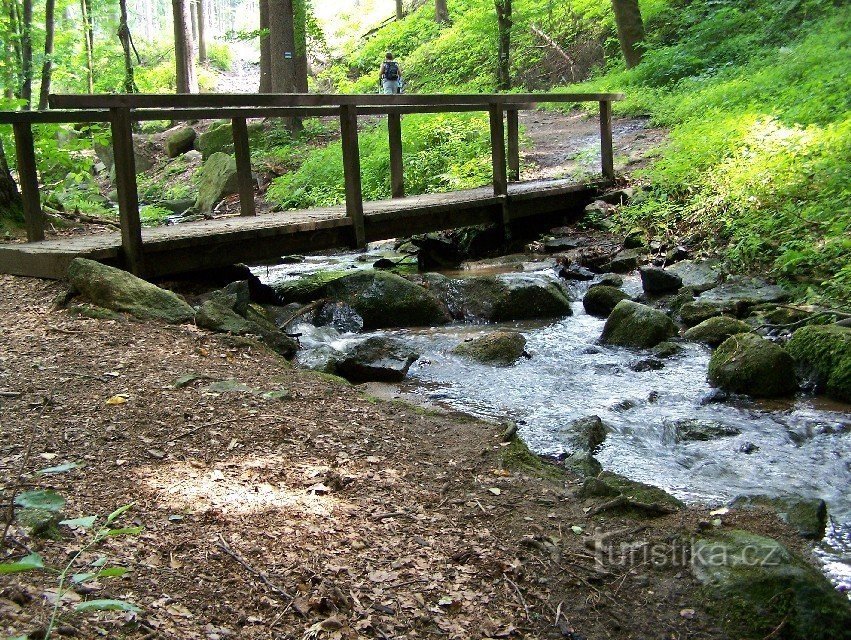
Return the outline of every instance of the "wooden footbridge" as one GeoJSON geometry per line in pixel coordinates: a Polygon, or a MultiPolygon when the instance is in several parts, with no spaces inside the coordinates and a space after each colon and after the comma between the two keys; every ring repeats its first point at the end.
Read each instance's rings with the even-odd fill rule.
{"type": "Polygon", "coordinates": [[[586,203],[614,179],[611,115],[611,103],[623,97],[617,94],[342,95],[287,94],[132,95],[55,95],[50,97],[50,111],[0,112],[0,124],[11,124],[14,130],[18,175],[23,198],[27,243],[0,245],[0,273],[61,279],[74,257],[87,257],[120,266],[145,277],[159,277],[195,270],[266,261],[290,253],[305,253],[343,247],[363,248],[367,242],[484,223],[500,223],[508,229],[536,215],[570,210],[586,203]],[[237,169],[240,215],[145,229],[141,228],[132,132],[134,121],[170,120],[231,119],[237,169]],[[46,123],[108,123],[111,128],[121,232],[45,240],[33,139],[33,126],[46,123]],[[338,116],[340,121],[345,187],[345,206],[256,215],[247,123],[250,118],[338,116]],[[492,187],[429,195],[405,196],[401,130],[404,113],[489,112],[493,174],[492,187]],[[581,185],[562,180],[519,182],[519,110],[536,108],[539,103],[575,103],[592,101],[600,104],[601,178],[581,185]],[[363,202],[357,124],[359,116],[388,116],[392,200],[363,202]]]}

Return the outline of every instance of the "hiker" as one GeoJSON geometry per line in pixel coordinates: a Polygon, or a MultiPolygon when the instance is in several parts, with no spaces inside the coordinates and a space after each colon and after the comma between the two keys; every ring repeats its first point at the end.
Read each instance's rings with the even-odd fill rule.
{"type": "Polygon", "coordinates": [[[401,92],[402,76],[402,71],[397,61],[395,61],[392,53],[388,52],[380,68],[380,78],[381,92],[385,94],[396,94],[401,92]]]}

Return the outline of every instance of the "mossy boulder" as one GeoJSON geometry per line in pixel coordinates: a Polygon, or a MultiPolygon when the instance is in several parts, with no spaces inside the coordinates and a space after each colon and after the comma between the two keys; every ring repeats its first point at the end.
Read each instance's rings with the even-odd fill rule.
{"type": "Polygon", "coordinates": [[[396,339],[380,336],[376,336],[359,343],[344,354],[343,358],[336,362],[336,373],[353,382],[381,381],[386,382],[400,382],[405,378],[411,365],[419,358],[419,354],[402,342],[396,339]]]}
{"type": "Polygon", "coordinates": [[[521,333],[513,331],[497,331],[487,335],[459,344],[451,352],[471,359],[481,363],[497,366],[510,366],[524,355],[526,343],[526,339],[521,333]]]}
{"type": "Polygon", "coordinates": [[[434,326],[448,323],[452,319],[445,305],[431,292],[395,274],[383,271],[361,271],[332,281],[322,288],[322,296],[346,303],[363,318],[363,327],[367,330],[394,327],[434,326]]]}
{"type": "Polygon", "coordinates": [[[651,348],[673,336],[678,332],[671,319],[663,312],[644,305],[627,300],[622,300],[616,306],[607,320],[600,339],[602,343],[637,348],[651,348]]]}
{"type": "Polygon", "coordinates": [[[327,270],[306,275],[298,278],[277,283],[274,287],[275,292],[284,303],[307,303],[321,298],[324,293],[324,287],[335,280],[351,275],[352,271],[332,270],[327,270]]]}
{"type": "Polygon", "coordinates": [[[664,426],[671,439],[675,442],[700,441],[706,441],[739,435],[741,431],[737,428],[712,420],[686,418],[665,422],[664,426]]]}
{"type": "Polygon", "coordinates": [[[790,640],[835,640],[851,638],[851,606],[847,598],[835,590],[822,573],[791,552],[776,540],[741,530],[717,532],[692,542],[692,571],[707,591],[707,604],[729,636],[744,640],[774,637],[790,640]]]}
{"type": "Polygon", "coordinates": [[[561,439],[574,451],[585,451],[593,453],[602,445],[611,429],[596,414],[572,421],[566,426],[560,429],[561,439]]]}
{"type": "Polygon", "coordinates": [[[851,402],[851,328],[835,325],[806,326],[795,331],[787,347],[799,370],[813,385],[817,392],[822,392],[836,399],[846,402],[851,402]]]}
{"type": "Polygon", "coordinates": [[[663,295],[677,292],[682,287],[683,283],[681,277],[677,274],[661,268],[653,266],[648,266],[640,268],[640,274],[642,282],[642,287],[646,294],[653,296],[663,295]]]}
{"type": "Polygon", "coordinates": [[[500,277],[475,277],[452,281],[447,285],[459,295],[463,315],[467,318],[498,322],[527,319],[562,317],[571,314],[570,301],[563,289],[554,282],[547,281],[534,277],[518,275],[500,277]]]}
{"type": "Polygon", "coordinates": [[[756,397],[777,397],[793,394],[797,388],[793,359],[783,348],[757,335],[750,333],[740,333],[730,337],[719,346],[710,359],[708,375],[709,381],[712,385],[731,392],[747,394],[756,397]]]}
{"type": "Polygon", "coordinates": [[[737,334],[750,332],[751,327],[743,321],[727,316],[717,316],[708,319],[693,327],[685,332],[684,337],[689,340],[706,344],[712,347],[716,347],[722,343],[731,336],[737,334]]]}
{"type": "Polygon", "coordinates": [[[595,477],[602,471],[602,466],[590,451],[579,450],[572,453],[561,462],[564,468],[580,478],[595,477]]]}
{"type": "Polygon", "coordinates": [[[624,249],[616,254],[611,260],[608,265],[608,270],[617,273],[624,273],[632,271],[638,267],[642,254],[641,250],[637,249],[624,249]]]}
{"type": "Polygon", "coordinates": [[[229,333],[235,335],[255,335],[260,337],[267,346],[280,355],[288,359],[293,358],[298,350],[299,346],[297,342],[279,330],[275,324],[267,318],[258,305],[249,305],[246,309],[246,317],[242,316],[233,308],[229,304],[231,300],[221,297],[210,299],[203,303],[199,308],[195,317],[196,325],[217,332],[229,333]]]}
{"type": "Polygon", "coordinates": [[[236,162],[232,156],[222,153],[215,153],[201,166],[198,182],[198,195],[193,208],[200,213],[210,213],[215,205],[226,196],[237,192],[238,187],[236,162]]]}
{"type": "Polygon", "coordinates": [[[620,301],[629,299],[629,295],[620,289],[612,286],[603,285],[591,286],[583,298],[583,306],[588,314],[598,317],[608,317],[620,301]]]}
{"type": "Polygon", "coordinates": [[[195,140],[195,148],[200,151],[204,160],[206,160],[217,153],[232,153],[234,148],[233,145],[233,137],[232,124],[223,122],[215,125],[206,131],[197,136],[195,140]]]}
{"type": "Polygon", "coordinates": [[[679,308],[680,319],[685,326],[692,327],[698,325],[708,319],[719,316],[724,315],[724,309],[716,304],[707,303],[695,301],[685,301],[679,308]]]}
{"type": "Polygon", "coordinates": [[[511,471],[520,472],[542,478],[559,481],[564,481],[564,472],[560,467],[549,463],[531,451],[521,438],[514,435],[499,451],[501,468],[511,471]]]}
{"type": "Polygon", "coordinates": [[[647,505],[655,504],[679,510],[685,505],[679,500],[662,489],[654,486],[635,481],[613,472],[604,471],[596,477],[618,493],[633,501],[647,505]]]}
{"type": "Polygon", "coordinates": [[[195,314],[193,308],[174,293],[156,286],[125,271],[83,258],[76,258],[69,265],[68,276],[71,285],[95,305],[116,311],[125,312],[143,320],[162,320],[169,323],[183,323],[191,320],[195,314]]]}
{"type": "Polygon", "coordinates": [[[164,144],[166,153],[169,158],[173,158],[189,151],[193,148],[197,134],[195,130],[189,126],[182,126],[175,129],[166,136],[164,144]]]}
{"type": "Polygon", "coordinates": [[[741,496],[735,499],[730,506],[738,508],[764,507],[775,511],[780,519],[796,529],[799,535],[804,538],[819,540],[824,537],[827,523],[827,506],[823,499],[807,499],[795,496],[789,496],[771,497],[762,495],[754,496],[741,496]]]}

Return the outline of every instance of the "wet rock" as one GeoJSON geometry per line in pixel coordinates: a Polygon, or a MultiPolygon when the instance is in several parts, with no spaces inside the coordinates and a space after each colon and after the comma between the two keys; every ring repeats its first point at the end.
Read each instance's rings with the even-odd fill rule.
{"type": "Polygon", "coordinates": [[[732,336],[722,343],[712,355],[709,365],[709,382],[714,386],[736,393],[741,393],[759,397],[775,397],[789,395],[797,390],[793,359],[783,348],[759,336],[749,333],[743,333],[732,336]]]}
{"type": "Polygon", "coordinates": [[[544,250],[548,253],[555,253],[578,248],[581,244],[579,241],[573,238],[563,237],[553,238],[545,240],[543,244],[544,250]]]}
{"type": "Polygon", "coordinates": [[[410,240],[417,248],[418,266],[420,270],[453,268],[459,266],[465,258],[465,254],[459,243],[454,239],[438,233],[415,237],[410,240]]]}
{"type": "Polygon", "coordinates": [[[610,261],[608,267],[609,270],[616,273],[624,273],[632,271],[638,268],[639,263],[642,253],[636,249],[626,249],[617,253],[610,261]]]}
{"type": "Polygon", "coordinates": [[[803,321],[811,314],[805,310],[787,306],[767,305],[755,307],[754,311],[761,319],[759,324],[766,323],[776,325],[784,325],[803,321]]]}
{"type": "Polygon", "coordinates": [[[305,262],[305,256],[298,254],[292,254],[281,257],[281,264],[299,264],[305,262]]]}
{"type": "Polygon", "coordinates": [[[695,419],[681,419],[670,421],[665,421],[664,427],[674,442],[693,441],[707,441],[727,437],[737,436],[742,432],[738,429],[713,420],[695,419]]]}
{"type": "Polygon", "coordinates": [[[359,343],[345,353],[343,358],[336,363],[336,369],[337,373],[352,382],[378,381],[385,382],[400,382],[405,378],[411,365],[419,358],[419,354],[399,340],[386,337],[372,337],[359,343]]]}
{"type": "Polygon", "coordinates": [[[564,468],[580,477],[594,477],[601,473],[603,467],[589,451],[578,451],[565,458],[562,464],[564,468]]]}
{"type": "Polygon", "coordinates": [[[393,261],[387,258],[381,258],[377,260],[372,265],[374,269],[379,269],[383,270],[392,269],[398,265],[393,261]]]}
{"type": "Polygon", "coordinates": [[[851,607],[846,597],[838,593],[821,573],[775,540],[741,530],[716,532],[695,541],[692,547],[692,570],[695,576],[711,593],[710,605],[718,620],[722,622],[729,637],[744,638],[765,638],[782,628],[782,638],[789,640],[834,640],[848,637],[851,626],[851,607]]]}
{"type": "Polygon", "coordinates": [[[679,310],[681,320],[686,326],[691,327],[695,326],[710,318],[719,316],[724,313],[724,309],[715,304],[695,302],[684,302],[680,307],[679,310]]]}
{"type": "Polygon", "coordinates": [[[364,322],[362,317],[349,305],[343,302],[327,302],[316,313],[313,321],[316,326],[330,326],[340,332],[356,333],[362,330],[364,322]]]}
{"type": "Polygon", "coordinates": [[[681,245],[677,245],[669,250],[666,255],[665,259],[667,263],[674,263],[685,260],[687,258],[692,254],[689,249],[681,245]]]}
{"type": "Polygon", "coordinates": [[[665,341],[657,345],[653,350],[653,356],[657,358],[664,359],[672,357],[681,353],[683,349],[682,346],[674,342],[665,341]]]}
{"type": "Polygon", "coordinates": [[[392,327],[434,326],[448,323],[451,318],[445,305],[431,292],[395,274],[382,271],[361,271],[331,281],[323,287],[323,295],[334,300],[348,303],[363,319],[363,327],[367,330],[392,327]]]}
{"type": "Polygon", "coordinates": [[[759,447],[755,444],[749,441],[743,443],[739,448],[739,452],[749,455],[758,451],[759,451],[759,447]]]}
{"type": "Polygon", "coordinates": [[[807,499],[795,496],[770,497],[763,495],[738,497],[731,503],[731,507],[740,508],[765,507],[775,511],[780,519],[794,528],[801,537],[819,540],[824,537],[828,516],[826,503],[820,499],[807,499]]]}
{"type": "Polygon", "coordinates": [[[575,281],[587,281],[592,280],[595,276],[594,272],[576,263],[572,263],[568,265],[561,267],[558,272],[559,277],[566,280],[575,281]]]}
{"type": "Polygon", "coordinates": [[[697,293],[701,293],[717,286],[721,282],[723,275],[721,269],[720,262],[713,260],[694,261],[692,260],[682,260],[668,267],[666,271],[681,278],[683,286],[691,289],[697,293]]]}
{"type": "Polygon", "coordinates": [[[622,300],[616,306],[607,320],[600,339],[602,343],[637,348],[650,348],[675,335],[677,330],[670,318],[664,313],[641,304],[626,300],[622,300]]]}
{"type": "Polygon", "coordinates": [[[646,358],[635,362],[630,365],[630,370],[637,372],[643,372],[659,370],[663,369],[665,365],[662,361],[656,358],[646,358]]]}
{"type": "Polygon", "coordinates": [[[812,325],[797,329],[786,347],[788,351],[794,359],[797,367],[805,379],[809,381],[816,392],[822,392],[840,401],[851,402],[851,328],[835,325],[812,325]]]}
{"type": "Polygon", "coordinates": [[[623,247],[626,249],[639,249],[647,246],[647,239],[645,231],[642,229],[637,228],[631,230],[625,237],[623,241],[623,247]]]}
{"type": "Polygon", "coordinates": [[[588,314],[598,317],[608,317],[620,301],[629,299],[629,296],[623,290],[610,286],[600,285],[590,287],[583,298],[583,306],[588,314]]]}
{"type": "Polygon", "coordinates": [[[722,343],[731,336],[737,334],[750,332],[751,327],[743,321],[727,316],[716,316],[706,320],[686,331],[684,335],[685,339],[706,344],[712,347],[716,347],[722,343]]]}
{"type": "Polygon", "coordinates": [[[171,323],[183,323],[191,320],[195,314],[192,307],[175,294],[136,277],[125,271],[83,258],[75,258],[69,267],[68,276],[71,285],[90,301],[98,306],[117,311],[129,313],[135,317],[145,320],[156,319],[171,323]]]}
{"type": "Polygon", "coordinates": [[[784,301],[790,297],[788,293],[780,287],[770,284],[761,279],[741,276],[734,276],[729,278],[722,284],[707,290],[700,294],[693,303],[685,305],[681,308],[681,316],[685,324],[692,326],[710,317],[725,314],[743,318],[753,306],[761,304],[784,301]]]}
{"type": "Polygon", "coordinates": [[[169,158],[174,158],[187,152],[193,149],[195,140],[197,135],[195,130],[189,126],[180,126],[169,133],[165,138],[165,143],[164,143],[166,154],[169,158]]]}
{"type": "Polygon", "coordinates": [[[236,160],[231,156],[223,153],[214,153],[201,167],[198,179],[198,195],[193,208],[200,213],[210,213],[215,205],[226,196],[238,192],[236,160]]]}
{"type": "Polygon", "coordinates": [[[573,421],[560,429],[563,441],[574,451],[582,451],[593,453],[602,445],[611,429],[596,414],[573,421]]]}
{"type": "Polygon", "coordinates": [[[241,316],[245,316],[251,302],[251,292],[249,282],[246,280],[232,282],[211,294],[210,299],[214,300],[226,306],[234,311],[241,316]]]}
{"type": "Polygon", "coordinates": [[[623,278],[621,275],[613,273],[606,273],[601,276],[596,285],[609,286],[619,288],[623,286],[624,282],[623,278]]]}
{"type": "Polygon", "coordinates": [[[649,295],[655,296],[677,292],[683,285],[682,280],[679,275],[670,272],[659,267],[647,266],[640,269],[643,290],[649,295]]]}
{"type": "Polygon", "coordinates": [[[247,318],[240,315],[224,301],[220,299],[210,299],[203,303],[199,308],[195,317],[196,325],[217,332],[229,333],[235,335],[255,335],[261,338],[266,345],[277,353],[288,359],[293,358],[299,347],[297,342],[280,331],[275,324],[262,313],[262,307],[259,312],[252,304],[246,311],[247,318]]]}
{"type": "Polygon", "coordinates": [[[481,363],[497,366],[510,366],[525,354],[526,339],[522,334],[512,331],[497,331],[487,335],[459,344],[451,352],[467,357],[481,363]]]}
{"type": "Polygon", "coordinates": [[[655,504],[677,510],[684,506],[682,502],[660,488],[631,480],[618,474],[610,472],[602,472],[596,477],[619,494],[624,496],[633,501],[649,505],[655,504]]]}
{"type": "Polygon", "coordinates": [[[329,283],[352,274],[350,271],[334,270],[327,270],[314,273],[295,279],[277,283],[274,288],[276,295],[286,303],[307,303],[321,298],[324,294],[324,289],[329,283]]]}

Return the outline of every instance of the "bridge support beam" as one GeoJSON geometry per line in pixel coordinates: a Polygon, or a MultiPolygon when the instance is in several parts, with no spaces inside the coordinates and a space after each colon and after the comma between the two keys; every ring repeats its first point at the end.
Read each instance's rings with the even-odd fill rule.
{"type": "Polygon", "coordinates": [[[599,101],[600,109],[601,158],[601,171],[604,178],[610,180],[614,180],[615,176],[614,166],[613,145],[612,120],[612,105],[611,101],[599,101]]]}
{"type": "Polygon", "coordinates": [[[508,179],[514,181],[519,181],[520,171],[519,138],[519,112],[515,109],[510,109],[506,111],[508,146],[508,156],[507,160],[508,168],[508,179]]]}
{"type": "Polygon", "coordinates": [[[110,116],[115,168],[122,241],[122,250],[128,269],[135,275],[144,276],[144,259],[140,218],[130,108],[110,108],[110,116]]]}
{"type": "Polygon", "coordinates": [[[31,242],[44,240],[44,221],[40,201],[33,135],[31,125],[27,123],[17,123],[13,125],[17,163],[17,169],[20,183],[27,240],[31,242]]]}
{"type": "Polygon", "coordinates": [[[232,129],[237,171],[237,177],[241,216],[256,216],[256,211],[254,197],[254,183],[251,170],[249,141],[248,137],[247,122],[245,118],[232,118],[232,129]]]}
{"type": "Polygon", "coordinates": [[[388,129],[389,139],[390,161],[391,192],[392,198],[400,198],[405,196],[402,147],[401,126],[401,115],[397,113],[390,113],[388,116],[388,129]]]}
{"type": "Polygon", "coordinates": [[[340,106],[341,137],[343,160],[347,216],[351,218],[354,232],[354,240],[356,249],[362,249],[366,247],[366,239],[364,221],[364,213],[362,193],[361,174],[357,125],[357,107],[351,103],[340,106]]]}

